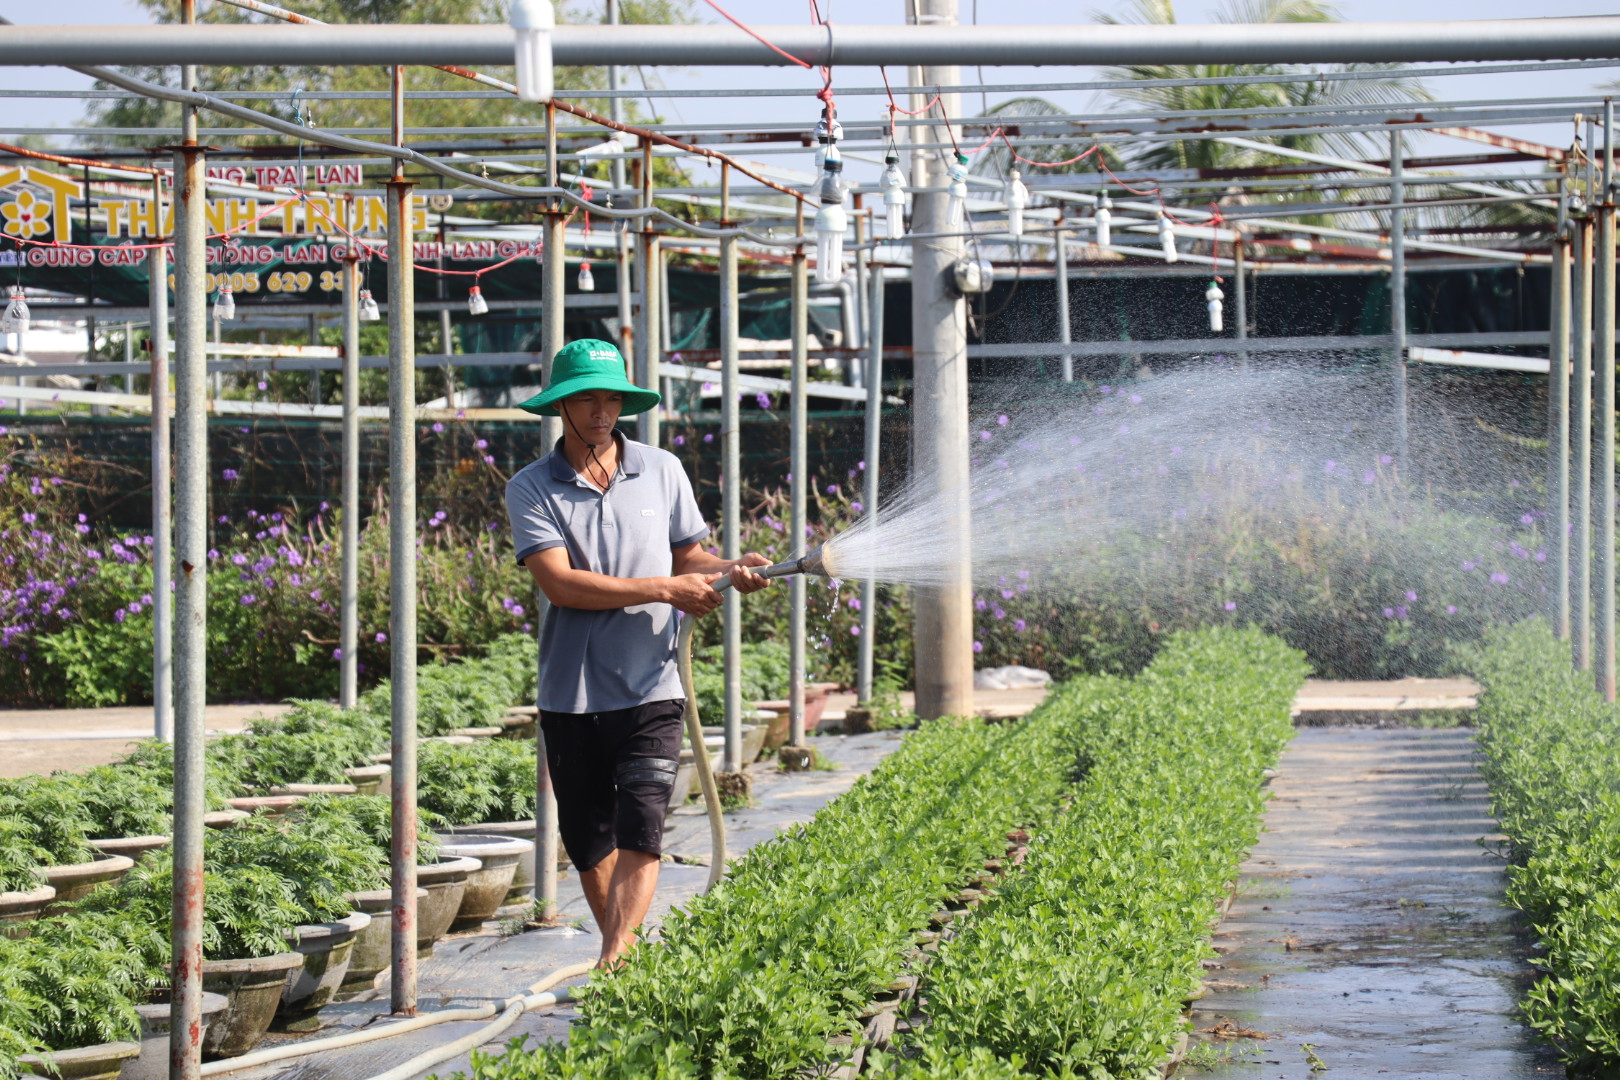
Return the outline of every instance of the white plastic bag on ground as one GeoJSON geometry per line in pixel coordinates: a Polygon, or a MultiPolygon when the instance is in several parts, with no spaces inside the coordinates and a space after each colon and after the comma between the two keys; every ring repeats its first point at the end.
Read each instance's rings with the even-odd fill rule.
{"type": "Polygon", "coordinates": [[[980,690],[998,690],[1042,687],[1051,684],[1052,678],[1048,672],[1019,665],[1008,665],[1001,667],[982,669],[975,672],[974,681],[974,688],[980,690]]]}

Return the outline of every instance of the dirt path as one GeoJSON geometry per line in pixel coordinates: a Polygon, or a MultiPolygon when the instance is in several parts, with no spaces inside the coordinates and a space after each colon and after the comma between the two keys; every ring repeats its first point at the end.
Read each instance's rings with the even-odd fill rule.
{"type": "Polygon", "coordinates": [[[1495,833],[1468,729],[1375,728],[1302,728],[1282,757],[1260,840],[1243,868],[1236,899],[1214,942],[1223,955],[1211,964],[1208,996],[1193,1005],[1195,1029],[1222,1027],[1266,1035],[1225,1040],[1203,1035],[1191,1061],[1224,1052],[1226,1061],[1181,1069],[1179,1075],[1251,1080],[1372,1077],[1409,1079],[1510,1080],[1563,1075],[1549,1050],[1533,1042],[1516,1009],[1527,979],[1526,941],[1515,932],[1514,915],[1502,906],[1503,863],[1477,843],[1495,833]]]}

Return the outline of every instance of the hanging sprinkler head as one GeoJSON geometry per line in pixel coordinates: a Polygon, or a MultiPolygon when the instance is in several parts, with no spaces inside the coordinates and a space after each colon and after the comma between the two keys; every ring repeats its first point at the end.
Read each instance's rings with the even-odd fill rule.
{"type": "Polygon", "coordinates": [[[551,0],[515,0],[511,7],[510,24],[515,33],[515,60],[517,89],[520,100],[527,102],[546,102],[553,98],[555,89],[552,38],[555,25],[555,14],[551,0]]]}
{"type": "Polygon", "coordinates": [[[487,302],[481,292],[480,286],[474,284],[470,289],[468,299],[468,310],[470,315],[479,316],[487,314],[489,309],[487,302]]]}
{"type": "Polygon", "coordinates": [[[887,217],[887,234],[890,239],[897,239],[904,234],[904,213],[906,201],[905,178],[899,167],[897,154],[890,152],[885,159],[885,168],[881,178],[887,217]]]}
{"type": "Polygon", "coordinates": [[[1180,257],[1176,247],[1176,238],[1173,224],[1167,214],[1161,210],[1158,214],[1158,232],[1165,263],[1176,263],[1180,257]]]}
{"type": "Polygon", "coordinates": [[[1212,280],[1205,292],[1211,332],[1220,333],[1224,331],[1223,303],[1224,293],[1219,286],[1218,282],[1212,280]]]}
{"type": "Polygon", "coordinates": [[[1105,190],[1100,196],[1095,208],[1094,217],[1096,232],[1096,242],[1099,247],[1106,248],[1111,246],[1111,200],[1105,190]]]}
{"type": "Polygon", "coordinates": [[[213,318],[218,321],[233,321],[236,317],[236,308],[232,288],[228,285],[220,285],[213,311],[213,318]]]}
{"type": "Polygon", "coordinates": [[[0,317],[0,333],[9,333],[24,334],[29,330],[31,314],[21,289],[14,289],[11,294],[9,303],[0,317]]]}
{"type": "Polygon", "coordinates": [[[963,224],[967,194],[966,179],[969,161],[966,155],[958,151],[955,156],[956,160],[948,170],[949,186],[948,184],[947,225],[956,226],[963,224]]]}
{"type": "Polygon", "coordinates": [[[842,126],[836,117],[836,110],[829,101],[824,109],[822,116],[815,125],[814,136],[817,142],[816,157],[816,168],[821,168],[829,156],[837,153],[836,144],[845,136],[842,126]]]}
{"type": "Polygon", "coordinates": [[[1029,193],[1021,178],[1019,170],[1011,169],[1006,180],[1004,196],[1008,212],[1008,232],[1015,238],[1021,237],[1024,230],[1024,212],[1029,200],[1029,193]]]}
{"type": "Polygon", "coordinates": [[[359,295],[359,320],[367,322],[373,322],[380,321],[381,317],[379,306],[369,289],[362,289],[359,295]]]}
{"type": "Polygon", "coordinates": [[[581,262],[577,277],[577,287],[579,292],[595,292],[594,276],[589,262],[581,262]]]}
{"type": "Polygon", "coordinates": [[[848,216],[844,206],[846,195],[839,176],[842,160],[830,154],[825,163],[824,173],[817,189],[820,205],[814,220],[814,229],[816,236],[816,280],[823,284],[832,284],[841,280],[844,237],[848,224],[848,216]]]}

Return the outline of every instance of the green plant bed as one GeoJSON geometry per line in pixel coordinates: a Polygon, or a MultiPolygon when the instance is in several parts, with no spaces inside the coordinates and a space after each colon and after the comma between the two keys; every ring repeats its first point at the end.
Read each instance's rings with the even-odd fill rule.
{"type": "Polygon", "coordinates": [[[420,745],[418,757],[418,807],[440,816],[449,826],[534,818],[537,779],[534,743],[499,739],[482,739],[466,744],[431,742],[420,745]]]}
{"type": "Polygon", "coordinates": [[[1590,673],[1572,669],[1569,644],[1556,638],[1542,619],[1490,631],[1468,664],[1483,686],[1476,718],[1483,771],[1501,830],[1508,838],[1508,903],[1523,913],[1545,953],[1531,962],[1543,971],[1522,1004],[1530,1026],[1556,1047],[1572,1077],[1609,1077],[1620,1071],[1620,788],[1620,710],[1597,694],[1590,673]]]}

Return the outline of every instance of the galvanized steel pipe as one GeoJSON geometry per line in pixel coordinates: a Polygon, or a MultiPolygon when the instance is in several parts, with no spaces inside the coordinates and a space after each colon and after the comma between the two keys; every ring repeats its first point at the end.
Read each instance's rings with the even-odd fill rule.
{"type": "MultiPolygon", "coordinates": [[[[799,25],[754,27],[761,36],[810,65],[956,65],[1302,64],[1584,59],[1620,56],[1620,18],[1605,17],[1393,23],[1308,23],[1184,25],[912,26],[799,25]]],[[[0,33],[0,65],[169,65],[180,64],[293,66],[410,65],[510,65],[514,55],[513,31],[501,25],[257,25],[247,34],[238,26],[123,26],[13,26],[0,33]]],[[[553,55],[556,65],[782,66],[789,61],[739,29],[724,25],[571,25],[553,30],[553,55]]]]}
{"type": "Polygon", "coordinates": [[[1574,564],[1571,586],[1573,593],[1573,661],[1578,669],[1589,670],[1592,662],[1591,543],[1591,446],[1593,426],[1592,363],[1593,269],[1593,231],[1590,216],[1576,218],[1573,309],[1574,313],[1573,364],[1572,368],[1574,428],[1572,440],[1574,488],[1572,560],[1574,564]]]}
{"type": "MultiPolygon", "coordinates": [[[[875,525],[879,514],[879,461],[881,445],[882,381],[885,291],[882,269],[878,268],[871,275],[868,304],[869,318],[867,341],[865,443],[863,490],[864,515],[875,525]]],[[[870,703],[873,696],[875,659],[876,613],[876,581],[868,577],[861,584],[861,615],[857,689],[860,701],[870,703]]]]}
{"type": "MultiPolygon", "coordinates": [[[[1069,290],[1069,272],[1065,231],[1059,228],[1054,235],[1054,260],[1055,264],[1057,313],[1059,337],[1059,343],[1066,347],[1072,343],[1072,332],[1069,290]]],[[[1074,363],[1072,354],[1066,351],[1060,355],[1062,381],[1071,383],[1074,378],[1074,363]]]]}
{"type": "MultiPolygon", "coordinates": [[[[741,505],[738,262],[737,240],[730,238],[720,240],[719,265],[719,293],[721,373],[721,422],[722,558],[735,559],[741,555],[740,527],[741,505]]],[[[725,772],[741,771],[741,718],[743,707],[741,676],[742,612],[740,595],[733,588],[724,590],[722,614],[723,624],[725,772]]],[[[703,747],[693,746],[694,754],[703,753],[703,747]]]]}
{"type": "Polygon", "coordinates": [[[1389,284],[1391,333],[1393,338],[1392,363],[1394,382],[1395,437],[1398,463],[1409,481],[1413,477],[1409,456],[1406,351],[1407,316],[1406,308],[1405,254],[1403,158],[1403,135],[1398,129],[1390,133],[1391,189],[1390,232],[1391,267],[1389,284]]]}
{"type": "MultiPolygon", "coordinates": [[[[790,463],[791,541],[787,549],[795,558],[806,551],[808,474],[806,385],[808,381],[808,287],[807,256],[802,246],[793,252],[791,268],[791,354],[790,463]]],[[[804,575],[794,575],[790,583],[790,745],[803,747],[805,738],[806,620],[807,587],[804,575]]]]}
{"type": "MultiPolygon", "coordinates": [[[[150,327],[149,331],[151,416],[153,539],[153,671],[154,737],[166,743],[173,740],[173,652],[172,629],[173,605],[171,456],[169,403],[168,250],[157,248],[148,253],[150,327]]],[[[152,176],[152,196],[157,220],[163,220],[163,188],[161,175],[152,176]]]]}
{"type": "Polygon", "coordinates": [[[1615,444],[1616,436],[1615,301],[1616,245],[1613,191],[1613,102],[1609,99],[1603,106],[1603,163],[1597,208],[1598,234],[1594,276],[1596,369],[1595,404],[1598,427],[1598,456],[1595,497],[1596,525],[1595,550],[1597,558],[1596,675],[1598,689],[1610,703],[1616,700],[1616,584],[1615,549],[1616,509],[1615,444]]]}
{"type": "MultiPolygon", "coordinates": [[[[343,300],[341,376],[342,384],[341,451],[340,584],[339,627],[340,704],[345,708],[353,708],[357,702],[358,640],[358,537],[361,508],[359,486],[359,362],[360,358],[359,313],[360,268],[358,254],[353,254],[342,261],[343,300]]],[[[346,202],[352,228],[353,200],[346,202]]]]}
{"type": "Polygon", "coordinates": [[[1570,306],[1571,246],[1567,228],[1561,228],[1554,245],[1551,285],[1548,437],[1549,441],[1548,518],[1553,549],[1554,579],[1549,594],[1550,616],[1558,636],[1567,641],[1571,632],[1570,578],[1571,550],[1569,499],[1570,495],[1570,306]]]}

